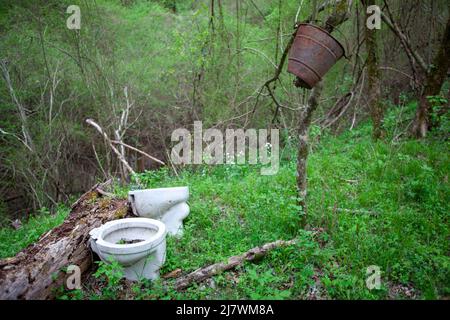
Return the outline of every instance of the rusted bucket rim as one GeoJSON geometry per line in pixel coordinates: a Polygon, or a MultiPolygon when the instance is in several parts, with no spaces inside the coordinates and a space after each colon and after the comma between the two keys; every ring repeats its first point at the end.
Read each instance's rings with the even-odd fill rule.
{"type": "MultiPolygon", "coordinates": [[[[346,59],[346,51],[342,44],[329,32],[326,30],[316,25],[308,23],[300,23],[298,26],[297,31],[299,27],[300,28],[301,25],[304,25],[313,27],[325,33],[329,36],[342,48],[343,52],[343,55],[346,59]]],[[[296,36],[297,38],[297,35],[296,36]]]]}

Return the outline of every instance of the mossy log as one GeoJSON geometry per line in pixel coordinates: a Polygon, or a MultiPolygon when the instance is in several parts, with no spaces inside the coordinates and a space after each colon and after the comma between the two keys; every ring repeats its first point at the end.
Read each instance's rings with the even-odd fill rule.
{"type": "Polygon", "coordinates": [[[70,265],[75,265],[79,267],[82,274],[91,269],[92,261],[92,255],[88,244],[90,231],[108,221],[125,217],[129,214],[127,200],[104,197],[99,190],[105,185],[97,185],[75,202],[69,215],[62,224],[41,236],[38,241],[24,249],[14,257],[0,260],[0,300],[27,299],[39,300],[55,298],[56,291],[65,286],[68,275],[64,270],[70,265]]]}

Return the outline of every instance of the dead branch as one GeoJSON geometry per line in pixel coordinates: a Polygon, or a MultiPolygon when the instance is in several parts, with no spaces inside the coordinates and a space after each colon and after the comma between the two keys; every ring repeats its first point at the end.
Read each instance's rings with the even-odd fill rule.
{"type": "Polygon", "coordinates": [[[341,97],[330,110],[325,117],[322,126],[324,129],[329,127],[331,126],[344,115],[353,100],[355,95],[353,91],[352,91],[341,97]]]}
{"type": "Polygon", "coordinates": [[[384,1],[389,17],[382,12],[381,13],[381,17],[382,19],[394,33],[398,37],[410,60],[413,60],[418,63],[424,73],[428,73],[429,69],[427,65],[423,59],[416,50],[413,49],[412,46],[407,37],[400,28],[397,23],[393,20],[393,16],[390,11],[388,6],[387,1],[384,1]]]}
{"type": "Polygon", "coordinates": [[[109,137],[97,123],[91,119],[87,119],[86,122],[87,123],[94,127],[104,138],[107,142],[118,158],[123,164],[130,173],[134,175],[136,174],[135,172],[128,163],[125,158],[122,154],[114,145],[109,137]]]}
{"type": "Polygon", "coordinates": [[[328,207],[329,210],[332,210],[336,212],[347,213],[355,214],[372,215],[376,216],[378,213],[374,211],[367,210],[361,209],[354,209],[338,208],[328,207]]]}
{"type": "MultiPolygon", "coordinates": [[[[124,136],[127,129],[128,118],[132,105],[129,100],[128,95],[128,89],[126,86],[124,89],[124,94],[126,101],[126,108],[122,110],[121,116],[118,125],[117,129],[114,132],[115,139],[121,143],[124,136]]],[[[122,156],[122,158],[125,158],[125,149],[123,145],[119,145],[119,150],[122,156]]],[[[125,167],[121,167],[121,173],[123,178],[126,174],[126,172],[127,168],[125,167]]]]}
{"type": "Polygon", "coordinates": [[[103,196],[110,198],[116,198],[115,194],[105,191],[99,187],[98,187],[94,190],[103,196]]]}
{"type": "Polygon", "coordinates": [[[227,261],[214,264],[199,269],[187,275],[177,279],[175,283],[175,290],[182,290],[196,282],[200,282],[215,275],[234,268],[242,264],[247,261],[250,262],[257,261],[267,254],[268,251],[281,247],[292,245],[296,243],[296,240],[287,241],[279,240],[274,242],[265,244],[262,246],[253,248],[243,254],[230,257],[227,261]]]}
{"type": "Polygon", "coordinates": [[[115,144],[119,144],[123,146],[139,153],[156,162],[157,162],[162,165],[166,165],[164,162],[152,156],[145,152],[134,147],[124,143],[125,142],[114,140],[110,141],[115,144]]]}
{"type": "Polygon", "coordinates": [[[18,109],[21,122],[22,131],[23,139],[19,139],[30,151],[34,152],[34,144],[32,139],[30,133],[28,126],[28,118],[26,114],[26,110],[24,106],[20,103],[16,95],[11,81],[7,63],[4,59],[0,59],[0,68],[2,72],[2,75],[5,81],[9,91],[11,98],[18,109]]]}

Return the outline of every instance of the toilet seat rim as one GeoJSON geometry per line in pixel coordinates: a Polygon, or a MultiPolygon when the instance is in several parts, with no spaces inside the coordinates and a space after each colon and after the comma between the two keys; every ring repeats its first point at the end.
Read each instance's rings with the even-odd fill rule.
{"type": "MultiPolygon", "coordinates": [[[[98,249],[103,253],[116,254],[135,254],[153,249],[160,245],[165,239],[167,232],[165,224],[158,220],[147,218],[127,218],[125,219],[121,219],[108,222],[99,228],[97,239],[94,239],[98,249]],[[149,239],[133,244],[114,244],[103,239],[104,233],[119,224],[128,223],[138,223],[137,227],[153,226],[157,226],[157,232],[149,239]]],[[[113,231],[121,229],[119,228],[113,231]]]]}
{"type": "Polygon", "coordinates": [[[142,189],[132,190],[127,193],[130,195],[131,195],[148,192],[152,191],[157,192],[172,190],[177,191],[183,191],[189,193],[189,186],[180,186],[176,187],[170,187],[156,188],[142,189]]]}
{"type": "Polygon", "coordinates": [[[185,202],[189,200],[189,186],[182,186],[180,187],[159,188],[149,189],[133,190],[128,192],[128,199],[130,202],[138,200],[136,198],[142,199],[142,197],[151,196],[154,203],[153,205],[157,205],[161,202],[169,201],[169,200],[173,203],[185,202]]]}

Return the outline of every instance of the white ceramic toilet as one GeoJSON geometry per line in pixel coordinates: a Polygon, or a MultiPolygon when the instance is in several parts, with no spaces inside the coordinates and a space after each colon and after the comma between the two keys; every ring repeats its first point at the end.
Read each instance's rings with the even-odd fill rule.
{"type": "Polygon", "coordinates": [[[153,219],[143,218],[127,218],[108,222],[101,226],[90,231],[90,244],[93,251],[98,254],[102,261],[109,263],[111,258],[115,260],[124,267],[124,277],[130,280],[138,280],[143,278],[153,280],[159,278],[159,270],[165,261],[166,249],[166,226],[161,222],[153,219]]]}
{"type": "Polygon", "coordinates": [[[189,207],[186,202],[189,197],[189,191],[188,187],[174,187],[172,188],[165,188],[138,190],[130,191],[128,194],[129,200],[134,214],[140,216],[159,220],[163,222],[166,226],[168,233],[179,237],[182,235],[183,221],[189,214],[189,207]]]}

